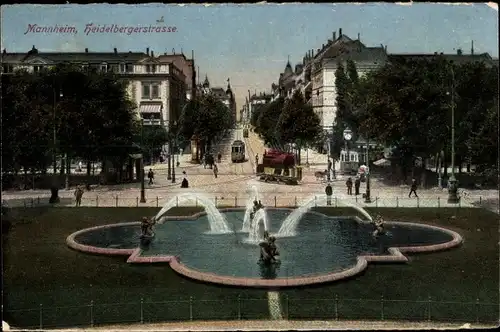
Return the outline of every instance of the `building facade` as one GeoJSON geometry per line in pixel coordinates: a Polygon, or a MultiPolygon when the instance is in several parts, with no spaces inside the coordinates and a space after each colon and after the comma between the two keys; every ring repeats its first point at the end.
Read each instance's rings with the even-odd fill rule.
{"type": "Polygon", "coordinates": [[[50,67],[62,63],[70,63],[82,66],[84,69],[103,72],[112,72],[117,74],[128,82],[127,91],[131,99],[137,106],[137,113],[143,120],[144,125],[159,125],[168,126],[179,119],[182,108],[186,102],[186,77],[182,71],[171,62],[159,57],[155,57],[153,51],[139,52],[119,52],[115,47],[114,52],[91,52],[87,49],[83,52],[39,52],[34,46],[28,53],[8,53],[5,49],[2,53],[2,70],[3,74],[12,73],[18,69],[25,69],[32,72],[37,72],[46,67],[50,67]]]}

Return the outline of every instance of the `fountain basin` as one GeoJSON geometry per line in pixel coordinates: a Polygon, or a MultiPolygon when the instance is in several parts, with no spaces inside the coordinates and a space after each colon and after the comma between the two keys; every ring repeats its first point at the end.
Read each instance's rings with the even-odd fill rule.
{"type": "MultiPolygon", "coordinates": [[[[403,263],[409,261],[402,253],[439,251],[457,246],[463,241],[460,235],[452,231],[434,226],[402,222],[386,222],[387,235],[376,240],[371,236],[373,226],[353,218],[332,218],[316,212],[307,212],[299,223],[296,235],[291,237],[278,237],[276,243],[281,255],[281,263],[268,266],[258,265],[259,252],[258,246],[245,243],[246,234],[236,232],[225,234],[206,234],[209,224],[205,213],[183,218],[172,218],[167,222],[155,227],[156,237],[147,249],[139,249],[140,222],[133,222],[101,226],[82,230],[72,234],[67,239],[68,246],[77,250],[96,254],[119,255],[129,256],[127,262],[132,263],[147,263],[166,262],[178,273],[187,277],[202,281],[236,286],[255,287],[293,287],[334,281],[354,276],[364,270],[369,262],[403,263]]],[[[271,234],[275,235],[284,219],[293,210],[287,209],[266,209],[269,219],[269,226],[271,234]]],[[[221,211],[231,226],[237,230],[241,229],[245,211],[241,209],[226,209],[221,211]]]]}

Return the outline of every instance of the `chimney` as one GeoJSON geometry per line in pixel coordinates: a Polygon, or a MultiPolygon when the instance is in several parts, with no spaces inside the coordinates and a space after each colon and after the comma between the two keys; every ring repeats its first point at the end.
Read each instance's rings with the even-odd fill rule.
{"type": "Polygon", "coordinates": [[[191,58],[194,62],[194,50],[192,50],[192,56],[191,58]]]}
{"type": "Polygon", "coordinates": [[[461,49],[459,49],[461,48],[457,49],[457,55],[462,55],[463,53],[461,49]]]}
{"type": "Polygon", "coordinates": [[[116,56],[117,52],[117,48],[114,48],[114,53],[116,56]]]}
{"type": "Polygon", "coordinates": [[[385,53],[387,53],[387,44],[384,48],[385,53]]]}
{"type": "Polygon", "coordinates": [[[337,38],[336,37],[336,31],[333,31],[333,40],[334,42],[337,38]]]}
{"type": "Polygon", "coordinates": [[[3,50],[3,54],[6,54],[7,53],[5,47],[3,50]]]}
{"type": "Polygon", "coordinates": [[[437,55],[439,53],[435,52],[434,51],[434,55],[437,55]]]}
{"type": "Polygon", "coordinates": [[[85,53],[88,53],[88,48],[85,48],[85,53]]]}
{"type": "Polygon", "coordinates": [[[317,54],[319,54],[321,50],[318,48],[317,50],[317,54]]]}
{"type": "Polygon", "coordinates": [[[146,50],[146,53],[149,57],[149,46],[146,50]]]}
{"type": "Polygon", "coordinates": [[[472,39],[471,48],[471,55],[474,55],[474,43],[472,39]]]}
{"type": "Polygon", "coordinates": [[[325,47],[325,44],[322,44],[322,49],[326,48],[325,47]]]}
{"type": "Polygon", "coordinates": [[[151,57],[154,57],[154,53],[151,49],[151,57]]]}
{"type": "Polygon", "coordinates": [[[311,52],[312,57],[314,57],[314,49],[312,49],[311,52]]]}
{"type": "Polygon", "coordinates": [[[357,38],[359,42],[360,38],[360,33],[358,33],[358,38],[357,38]]]}
{"type": "Polygon", "coordinates": [[[175,55],[175,49],[173,47],[172,51],[172,54],[175,55]]]}
{"type": "Polygon", "coordinates": [[[342,28],[339,28],[339,38],[342,37],[342,28]]]}

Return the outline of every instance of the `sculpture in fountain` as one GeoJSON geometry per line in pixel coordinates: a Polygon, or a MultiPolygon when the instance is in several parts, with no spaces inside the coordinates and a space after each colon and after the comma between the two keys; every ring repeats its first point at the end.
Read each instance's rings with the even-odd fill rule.
{"type": "Polygon", "coordinates": [[[384,223],[384,221],[382,217],[378,214],[375,218],[373,223],[375,227],[374,233],[373,231],[372,235],[375,237],[377,237],[385,234],[384,223]]]}
{"type": "Polygon", "coordinates": [[[154,238],[155,234],[153,230],[153,226],[157,223],[156,222],[154,217],[150,219],[146,217],[143,217],[141,223],[141,235],[140,237],[143,242],[148,242],[153,238],[154,238]]]}
{"type": "Polygon", "coordinates": [[[264,241],[259,244],[260,250],[260,262],[267,265],[278,262],[278,261],[275,256],[280,256],[275,243],[276,238],[274,236],[270,236],[268,231],[264,231],[264,241]]]}

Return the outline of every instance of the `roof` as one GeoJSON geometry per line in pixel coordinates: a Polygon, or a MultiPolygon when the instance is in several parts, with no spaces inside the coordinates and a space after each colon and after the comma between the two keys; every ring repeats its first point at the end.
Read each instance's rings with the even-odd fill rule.
{"type": "Polygon", "coordinates": [[[336,57],[328,58],[323,58],[323,63],[329,63],[333,61],[335,62],[347,60],[352,60],[356,62],[363,61],[374,61],[379,60],[383,61],[387,59],[387,55],[385,49],[382,47],[367,47],[360,50],[358,49],[348,50],[340,54],[336,57]]]}
{"type": "Polygon", "coordinates": [[[396,59],[400,58],[402,59],[427,58],[431,58],[441,56],[451,61],[459,63],[481,61],[494,61],[488,53],[476,54],[461,54],[463,55],[455,54],[445,54],[441,53],[427,54],[406,54],[391,54],[389,58],[396,59]]]}
{"type": "Polygon", "coordinates": [[[2,63],[11,63],[28,62],[35,59],[47,60],[52,63],[71,62],[110,62],[114,61],[121,62],[136,62],[148,57],[146,53],[140,52],[121,52],[117,53],[111,52],[66,52],[40,52],[36,53],[2,53],[2,63]]]}

